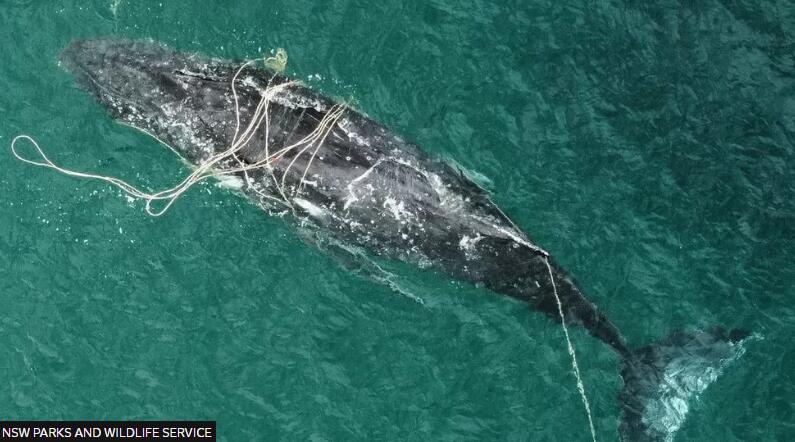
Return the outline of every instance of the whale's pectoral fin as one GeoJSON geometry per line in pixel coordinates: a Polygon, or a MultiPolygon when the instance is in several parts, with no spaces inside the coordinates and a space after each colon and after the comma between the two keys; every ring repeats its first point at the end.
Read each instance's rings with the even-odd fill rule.
{"type": "Polygon", "coordinates": [[[383,268],[363,251],[353,246],[344,244],[332,238],[327,238],[321,233],[308,228],[297,228],[298,235],[303,241],[321,251],[333,259],[346,270],[356,275],[378,283],[387,287],[396,293],[423,304],[423,300],[408,289],[400,285],[397,280],[397,276],[383,268]]]}
{"type": "Polygon", "coordinates": [[[621,374],[625,384],[619,396],[624,414],[620,429],[622,441],[669,441],[684,422],[691,401],[706,389],[720,374],[725,366],[743,354],[743,345],[749,335],[747,331],[716,328],[707,331],[677,332],[663,340],[635,350],[624,360],[621,374]]]}

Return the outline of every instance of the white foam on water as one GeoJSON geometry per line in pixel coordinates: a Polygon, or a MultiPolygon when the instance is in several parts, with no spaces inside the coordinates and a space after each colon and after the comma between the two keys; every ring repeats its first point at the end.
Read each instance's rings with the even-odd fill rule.
{"type": "Polygon", "coordinates": [[[234,175],[220,175],[216,177],[217,181],[216,185],[221,188],[224,188],[234,190],[239,190],[243,188],[245,184],[242,178],[234,175]]]}

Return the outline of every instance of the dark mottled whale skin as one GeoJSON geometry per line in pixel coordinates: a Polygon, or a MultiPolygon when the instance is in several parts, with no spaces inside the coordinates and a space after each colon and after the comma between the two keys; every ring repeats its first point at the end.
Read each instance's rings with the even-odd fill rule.
{"type": "MultiPolygon", "coordinates": [[[[556,322],[560,320],[545,259],[549,261],[567,323],[582,325],[589,333],[607,344],[621,356],[625,386],[619,397],[625,413],[620,432],[625,440],[663,440],[679,427],[654,425],[656,409],[666,409],[666,398],[660,386],[668,368],[686,361],[695,371],[719,365],[737,355],[745,332],[719,329],[689,333],[678,332],[664,341],[631,351],[614,325],[582,294],[569,276],[489,199],[488,195],[457,169],[434,158],[361,113],[348,108],[336,124],[309,167],[303,186],[301,180],[311,155],[288,154],[273,165],[273,174],[263,169],[249,172],[249,185],[241,189],[270,213],[280,213],[293,222],[316,230],[339,242],[374,254],[416,264],[524,301],[556,322]],[[274,202],[283,197],[273,178],[284,181],[285,203],[274,202]]],[[[82,88],[95,96],[114,118],[152,134],[190,163],[197,164],[230,147],[235,129],[234,103],[230,84],[233,76],[243,63],[178,52],[154,42],[101,39],[72,42],[60,58],[82,88]]],[[[310,133],[335,102],[301,85],[290,86],[270,103],[270,146],[286,146],[310,133]]],[[[242,125],[248,122],[266,87],[289,81],[284,77],[259,66],[244,68],[237,81],[242,125]]],[[[250,164],[264,158],[264,130],[260,130],[239,156],[250,164]]],[[[699,393],[702,388],[685,391],[690,395],[699,393]]],[[[233,167],[231,160],[220,167],[233,167]]]]}

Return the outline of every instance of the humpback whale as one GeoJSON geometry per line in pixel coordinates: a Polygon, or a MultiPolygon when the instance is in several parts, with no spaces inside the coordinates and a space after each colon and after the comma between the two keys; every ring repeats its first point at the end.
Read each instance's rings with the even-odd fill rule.
{"type": "Polygon", "coordinates": [[[622,412],[618,431],[624,441],[670,441],[686,416],[687,403],[707,387],[726,364],[740,356],[748,331],[718,327],[704,330],[678,331],[652,344],[631,347],[613,323],[579,289],[570,275],[539,245],[492,202],[490,196],[458,168],[432,156],[363,113],[332,100],[266,66],[181,52],[152,41],[92,39],[72,41],[62,53],[61,62],[74,76],[79,87],[96,98],[114,119],[151,134],[196,168],[212,161],[212,171],[241,178],[241,191],[268,213],[280,215],[309,242],[354,264],[358,253],[410,263],[518,300],[557,323],[580,326],[618,355],[623,386],[618,398],[622,412]],[[263,124],[245,133],[246,143],[239,142],[241,131],[254,118],[263,124]],[[237,142],[234,154],[217,157],[237,142]],[[301,148],[279,149],[294,144],[301,148]]]}

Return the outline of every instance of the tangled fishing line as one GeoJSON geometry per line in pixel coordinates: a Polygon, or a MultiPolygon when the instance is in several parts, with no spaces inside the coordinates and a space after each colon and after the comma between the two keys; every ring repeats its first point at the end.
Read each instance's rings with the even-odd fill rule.
{"type": "MultiPolygon", "coordinates": [[[[80,172],[58,166],[49,159],[35,140],[27,135],[18,135],[12,140],[11,147],[12,154],[19,160],[32,165],[50,168],[70,176],[104,181],[117,187],[131,197],[146,201],[145,210],[150,216],[159,216],[166,212],[178,198],[186,192],[191,186],[208,178],[242,173],[248,185],[253,186],[248,172],[255,170],[267,170],[270,174],[281,198],[276,198],[252,187],[262,197],[276,200],[288,206],[293,207],[285,191],[287,175],[299,158],[306,153],[311,154],[295,192],[300,191],[314,159],[327,137],[331,132],[347,108],[346,103],[332,105],[311,133],[298,141],[271,152],[269,133],[270,120],[268,110],[269,104],[278,94],[299,83],[295,80],[274,85],[268,84],[264,91],[247,127],[241,133],[240,107],[236,85],[238,75],[255,61],[248,61],[239,68],[234,75],[231,82],[235,113],[235,129],[231,144],[227,149],[210,157],[197,166],[195,170],[175,186],[153,193],[146,192],[116,177],[80,172]],[[246,164],[238,155],[252,140],[262,125],[265,129],[264,158],[253,163],[246,164]],[[25,158],[18,153],[16,146],[20,140],[27,140],[41,157],[41,161],[25,158]],[[273,164],[294,151],[298,151],[285,169],[279,181],[273,172],[273,164]],[[232,160],[237,164],[223,169],[215,167],[232,160]],[[163,202],[162,207],[152,206],[156,202],[163,202]]],[[[283,50],[279,50],[276,55],[265,60],[265,64],[278,72],[284,69],[286,54],[283,50]]]]}
{"type": "MultiPolygon", "coordinates": [[[[253,64],[253,60],[242,64],[232,78],[231,83],[235,115],[235,129],[231,144],[227,149],[208,158],[178,184],[170,188],[153,193],[146,192],[116,177],[80,172],[58,166],[49,159],[35,140],[27,135],[18,135],[11,142],[11,153],[19,160],[32,165],[49,168],[70,176],[104,181],[120,189],[129,196],[146,201],[145,209],[148,214],[154,217],[162,215],[192,186],[208,178],[242,173],[247,185],[263,198],[274,200],[293,208],[285,190],[287,174],[300,156],[309,152],[310,157],[294,191],[295,195],[302,189],[307,173],[324,142],[348,107],[346,103],[332,105],[314,129],[301,140],[271,152],[269,132],[270,128],[269,104],[278,94],[299,83],[293,80],[271,86],[270,81],[264,90],[247,127],[241,132],[239,100],[236,86],[237,78],[244,69],[253,64]],[[252,140],[257,132],[263,125],[265,130],[264,145],[265,158],[247,165],[238,155],[252,140]],[[267,170],[281,198],[266,194],[254,187],[248,173],[255,170],[267,170]],[[16,145],[21,139],[29,142],[41,157],[41,161],[25,158],[17,152],[16,145]],[[279,180],[274,173],[273,165],[288,154],[298,151],[284,170],[279,180]],[[236,165],[221,169],[216,166],[227,165],[232,160],[236,165]],[[163,206],[158,208],[152,205],[156,202],[164,202],[163,206]]],[[[561,301],[557,291],[551,267],[544,251],[544,261],[547,267],[560,319],[579,392],[587,414],[592,440],[596,442],[596,435],[589,403],[579,369],[573,344],[569,335],[561,301]]],[[[277,73],[282,72],[287,61],[287,53],[282,49],[278,49],[275,55],[264,60],[265,65],[277,73]]]]}

